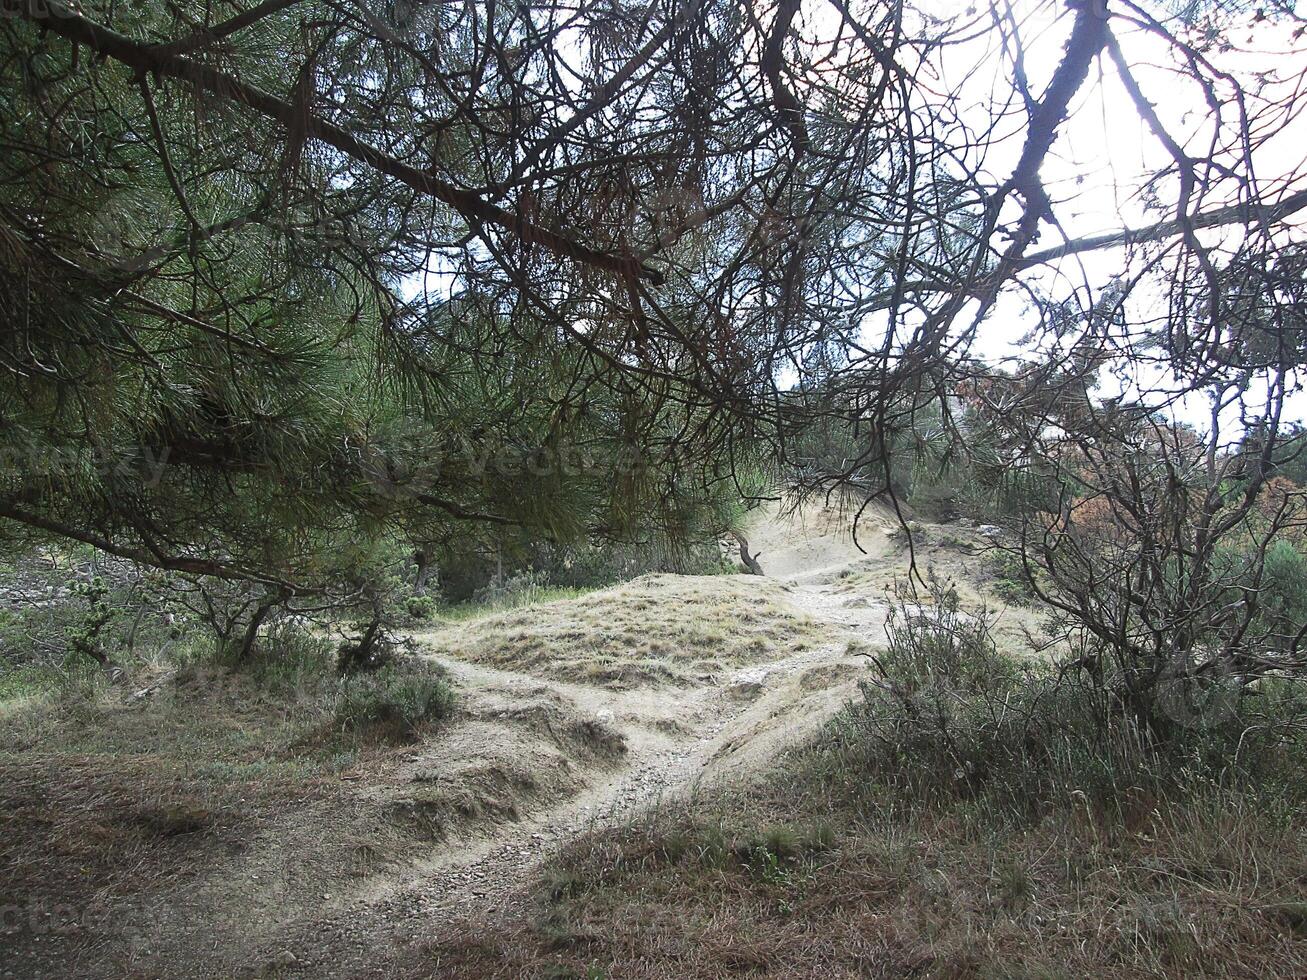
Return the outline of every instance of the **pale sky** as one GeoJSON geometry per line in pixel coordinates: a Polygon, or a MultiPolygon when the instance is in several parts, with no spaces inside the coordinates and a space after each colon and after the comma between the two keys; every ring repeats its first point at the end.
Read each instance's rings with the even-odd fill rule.
{"type": "MultiPolygon", "coordinates": [[[[1078,96],[1041,173],[1064,228],[1045,226],[1034,252],[1071,239],[1172,218],[1173,212],[1146,209],[1140,193],[1146,179],[1166,166],[1171,158],[1136,110],[1111,61],[1103,57],[1078,96]]],[[[1294,94],[1307,63],[1307,38],[1294,38],[1298,23],[1253,21],[1249,15],[1223,17],[1219,33],[1230,49],[1210,54],[1213,67],[1236,77],[1247,91],[1249,116],[1265,118],[1267,136],[1252,154],[1258,183],[1270,196],[1307,187],[1307,123],[1304,118],[1307,96],[1299,92],[1290,112],[1269,115],[1256,94],[1261,79],[1267,102],[1294,94]]],[[[1196,155],[1206,155],[1215,127],[1201,87],[1181,75],[1176,53],[1163,39],[1117,20],[1113,27],[1140,86],[1170,134],[1196,155]]],[[[977,121],[991,117],[994,97],[1010,92],[1012,63],[992,29],[968,44],[944,50],[938,59],[942,90],[959,93],[966,114],[977,121]]],[[[1025,44],[1025,64],[1033,93],[1041,93],[1061,55],[1073,16],[1062,2],[1026,1],[1014,6],[1025,44]]],[[[1069,257],[1025,278],[1058,297],[1102,285],[1129,268],[1122,249],[1108,249],[1069,257]]],[[[1034,321],[1019,290],[1008,287],[988,319],[979,346],[990,360],[1021,355],[1018,341],[1034,321]]],[[[988,149],[983,163],[997,185],[1009,175],[1022,146],[1018,138],[988,149]]],[[[958,0],[930,0],[922,9],[965,18],[972,4],[958,0]]],[[[1226,138],[1236,134],[1233,86],[1225,86],[1221,110],[1226,138]]],[[[1138,312],[1161,308],[1158,287],[1139,289],[1133,302],[1138,312]]],[[[1235,201],[1235,185],[1231,182],[1202,203],[1206,210],[1235,201]]],[[[1192,401],[1178,411],[1187,421],[1203,423],[1209,409],[1192,401]]],[[[1163,205],[1174,205],[1177,183],[1170,179],[1154,186],[1163,205]]],[[[1205,244],[1216,247],[1238,231],[1213,229],[1200,234],[1205,244]]],[[[1307,420],[1307,393],[1291,399],[1294,417],[1307,420]]],[[[1291,233],[1301,241],[1307,229],[1306,212],[1291,233]]],[[[1186,27],[1173,19],[1167,26],[1182,38],[1186,27]]],[[[1155,376],[1140,379],[1145,386],[1161,380],[1155,376]]],[[[1011,129],[1023,120],[1018,112],[1011,129]]],[[[1142,3],[1154,11],[1162,5],[1142,3]]]]}
{"type": "MultiPolygon", "coordinates": [[[[1174,218],[1173,212],[1146,208],[1141,193],[1145,180],[1169,163],[1169,156],[1141,118],[1106,55],[1095,66],[1040,173],[1062,223],[1061,230],[1044,224],[1035,252],[1064,240],[1174,218]]],[[[1025,109],[1012,98],[1013,59],[992,24],[988,0],[920,0],[915,7],[923,15],[976,24],[970,40],[947,46],[933,56],[928,66],[934,90],[956,98],[959,119],[974,128],[983,128],[1002,101],[1013,101],[997,131],[1010,137],[971,151],[967,164],[979,166],[995,187],[1009,176],[1020,152],[1026,124],[1025,109]]],[[[1163,40],[1114,17],[1113,28],[1145,94],[1172,135],[1205,156],[1214,126],[1200,86],[1184,78],[1174,50],[1163,40]]],[[[1254,22],[1250,14],[1223,17],[1219,33],[1230,47],[1210,55],[1214,67],[1239,79],[1249,96],[1249,114],[1258,115],[1257,83],[1260,72],[1269,97],[1280,99],[1307,65],[1307,38],[1294,38],[1295,22],[1254,22]]],[[[1038,98],[1059,61],[1074,17],[1064,0],[1016,0],[1011,11],[1024,47],[1024,62],[1031,90],[1038,98]]],[[[1304,119],[1305,94],[1291,113],[1270,119],[1270,135],[1254,154],[1258,182],[1265,193],[1307,186],[1307,123],[1304,119]]],[[[1121,249],[1106,249],[1067,258],[1024,276],[1053,296],[1084,295],[1087,283],[1095,292],[1129,267],[1121,249]]],[[[1035,322],[1019,289],[1008,286],[990,314],[975,350],[993,363],[1024,353],[1018,341],[1035,322]]],[[[838,28],[831,0],[806,0],[800,14],[805,28],[822,36],[838,28]]],[[[1158,287],[1139,286],[1132,302],[1141,313],[1161,309],[1158,287]]],[[[1232,182],[1203,202],[1204,210],[1236,200],[1232,182]]],[[[1163,206],[1174,203],[1176,187],[1173,179],[1153,186],[1163,206]]],[[[1226,125],[1233,120],[1233,87],[1227,86],[1221,112],[1226,125]]],[[[1180,409],[1186,419],[1199,422],[1207,416],[1206,406],[1194,405],[1180,409]]],[[[1204,231],[1205,243],[1216,246],[1234,230],[1204,231]]],[[[1293,414],[1307,420],[1307,393],[1293,400],[1293,414]]],[[[1186,27],[1173,17],[1166,25],[1183,38],[1186,27]]],[[[1138,0],[1147,10],[1164,11],[1163,3],[1138,0]]],[[[1108,0],[1111,11],[1125,12],[1125,0],[1108,0]]],[[[435,263],[427,272],[436,280],[443,279],[435,263]]],[[[1145,388],[1161,380],[1154,376],[1140,379],[1145,388]]],[[[1307,233],[1306,211],[1297,230],[1307,233]]],[[[441,289],[430,277],[424,286],[441,289]]]]}

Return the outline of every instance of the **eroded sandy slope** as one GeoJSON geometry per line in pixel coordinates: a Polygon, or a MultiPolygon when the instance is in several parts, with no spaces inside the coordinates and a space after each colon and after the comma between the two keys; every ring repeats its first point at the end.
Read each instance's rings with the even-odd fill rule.
{"type": "MultiPolygon", "coordinates": [[[[767,769],[770,759],[817,731],[854,692],[867,667],[864,653],[880,644],[891,597],[886,587],[907,571],[908,550],[884,511],[865,514],[856,543],[839,511],[808,508],[791,518],[764,509],[747,532],[768,576],[649,576],[583,597],[418,632],[412,637],[419,654],[446,672],[459,697],[458,714],[421,741],[301,789],[301,799],[265,805],[228,800],[233,830],[169,844],[195,857],[147,890],[109,903],[150,928],[112,937],[51,935],[45,963],[59,962],[69,976],[383,976],[403,946],[523,914],[551,854],[589,830],[637,817],[670,795],[710,794],[723,781],[748,779],[767,769]]],[[[965,574],[975,565],[979,542],[928,529],[917,557],[965,574]]]]}

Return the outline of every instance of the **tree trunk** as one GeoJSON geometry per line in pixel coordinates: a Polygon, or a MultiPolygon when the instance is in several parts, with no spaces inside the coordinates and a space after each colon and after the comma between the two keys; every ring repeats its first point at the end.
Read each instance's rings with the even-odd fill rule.
{"type": "Polygon", "coordinates": [[[372,661],[376,646],[382,635],[381,626],[381,617],[378,611],[373,617],[361,639],[355,644],[342,646],[339,651],[337,668],[340,674],[349,674],[380,665],[372,661]]]}
{"type": "Polygon", "coordinates": [[[125,671],[113,661],[99,644],[82,639],[74,639],[72,643],[74,649],[98,663],[108,677],[111,683],[117,683],[125,677],[125,671]]]}
{"type": "Polygon", "coordinates": [[[257,607],[246,627],[240,648],[237,656],[238,662],[245,663],[253,650],[259,629],[266,618],[271,611],[281,599],[280,594],[267,599],[257,607]]]}
{"type": "Polygon", "coordinates": [[[424,595],[432,569],[430,558],[424,549],[416,549],[412,555],[416,566],[416,574],[414,590],[417,595],[424,595]]]}
{"type": "Polygon", "coordinates": [[[732,536],[737,542],[741,559],[750,574],[761,576],[765,574],[761,566],[757,560],[761,553],[750,554],[748,542],[744,535],[738,532],[731,532],[732,536]]]}

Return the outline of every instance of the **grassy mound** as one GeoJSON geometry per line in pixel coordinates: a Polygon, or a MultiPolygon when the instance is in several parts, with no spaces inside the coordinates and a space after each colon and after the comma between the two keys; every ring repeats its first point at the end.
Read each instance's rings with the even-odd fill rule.
{"type": "Polygon", "coordinates": [[[795,751],[754,787],[671,806],[649,818],[581,840],[565,851],[538,895],[534,920],[500,931],[434,943],[415,957],[409,976],[425,975],[434,961],[457,975],[608,977],[854,977],[1307,976],[1307,918],[1300,886],[1307,871],[1307,834],[1300,817],[1307,796],[1304,694],[1288,682],[1259,686],[1223,715],[1163,737],[1103,701],[1103,689],[1040,661],[1012,661],[996,649],[984,619],[962,615],[950,597],[927,615],[891,618],[890,647],[878,657],[879,670],[820,739],[795,751]]]}
{"type": "Polygon", "coordinates": [[[689,683],[711,677],[723,668],[770,659],[820,643],[826,637],[821,626],[787,604],[782,586],[756,577],[647,575],[622,585],[580,597],[450,625],[420,636],[430,650],[440,655],[577,682],[632,686],[652,682],[689,683]]]}

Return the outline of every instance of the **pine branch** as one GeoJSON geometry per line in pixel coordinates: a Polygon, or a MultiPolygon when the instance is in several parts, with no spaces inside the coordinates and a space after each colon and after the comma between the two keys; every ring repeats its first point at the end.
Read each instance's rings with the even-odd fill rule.
{"type": "Polygon", "coordinates": [[[147,45],[77,14],[60,0],[48,0],[48,16],[33,6],[23,7],[18,13],[38,26],[142,73],[182,80],[225,100],[245,106],[291,130],[300,126],[305,136],[326,144],[364,164],[452,207],[473,225],[490,225],[507,230],[523,241],[540,246],[556,255],[627,278],[662,283],[662,274],[634,258],[601,251],[543,227],[490,202],[474,192],[454,186],[426,170],[420,170],[362,141],[349,131],[310,113],[306,115],[300,107],[211,67],[173,53],[168,45],[147,45]]]}

